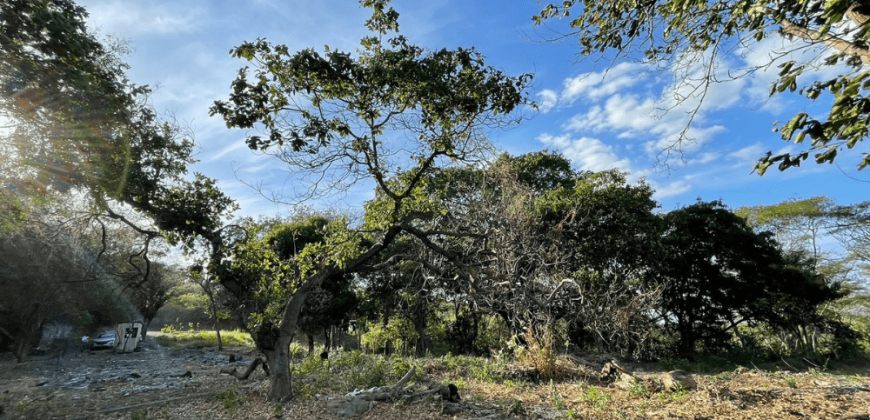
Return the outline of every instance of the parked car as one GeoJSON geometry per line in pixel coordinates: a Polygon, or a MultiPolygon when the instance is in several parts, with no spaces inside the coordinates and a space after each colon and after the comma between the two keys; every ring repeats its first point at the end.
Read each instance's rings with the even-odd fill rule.
{"type": "Polygon", "coordinates": [[[99,336],[95,338],[90,341],[90,345],[91,349],[102,348],[113,348],[117,339],[116,331],[103,331],[99,336]]]}

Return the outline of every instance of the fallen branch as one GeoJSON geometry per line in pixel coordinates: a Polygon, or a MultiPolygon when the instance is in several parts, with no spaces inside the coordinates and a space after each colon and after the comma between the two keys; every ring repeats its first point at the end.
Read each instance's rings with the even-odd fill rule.
{"type": "Polygon", "coordinates": [[[250,375],[254,372],[259,365],[262,365],[263,369],[267,376],[269,376],[269,372],[268,367],[265,360],[261,357],[256,357],[252,362],[244,373],[240,373],[234,368],[222,368],[220,371],[221,374],[228,374],[240,380],[244,380],[248,379],[250,375]]]}
{"type": "Polygon", "coordinates": [[[213,393],[200,393],[184,396],[171,398],[130,405],[121,407],[112,408],[108,408],[104,410],[97,412],[105,414],[116,412],[136,409],[144,407],[178,401],[181,400],[194,398],[207,397],[213,395],[213,393]]]}

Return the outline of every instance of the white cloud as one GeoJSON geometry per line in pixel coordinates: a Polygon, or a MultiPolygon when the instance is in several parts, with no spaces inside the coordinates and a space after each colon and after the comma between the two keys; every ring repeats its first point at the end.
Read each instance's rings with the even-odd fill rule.
{"type": "Polygon", "coordinates": [[[240,150],[247,149],[247,145],[244,141],[238,140],[240,141],[234,141],[232,142],[222,150],[217,153],[213,155],[208,157],[208,161],[212,162],[221,160],[225,156],[229,154],[234,154],[240,150]]]}
{"type": "Polygon", "coordinates": [[[654,199],[659,200],[663,198],[681,195],[691,190],[693,186],[683,181],[675,181],[677,182],[672,182],[665,186],[660,186],[655,182],[649,182],[655,191],[653,195],[654,199]]]}
{"type": "Polygon", "coordinates": [[[640,82],[644,79],[644,66],[639,64],[622,62],[603,72],[594,72],[582,74],[573,78],[568,78],[563,81],[564,88],[560,98],[565,102],[572,103],[582,96],[589,99],[596,101],[608,96],[624,91],[640,82]]]}
{"type": "Polygon", "coordinates": [[[731,153],[727,156],[735,160],[736,160],[738,165],[746,166],[747,165],[751,166],[755,161],[765,153],[765,148],[760,144],[757,143],[743,148],[735,152],[731,153]]]}
{"type": "Polygon", "coordinates": [[[549,89],[545,89],[536,95],[541,98],[539,104],[538,102],[540,112],[545,114],[554,108],[558,101],[558,96],[557,92],[549,89]]]}
{"type": "Polygon", "coordinates": [[[185,2],[171,3],[158,4],[153,2],[136,2],[113,0],[115,1],[91,1],[88,10],[90,14],[89,22],[95,25],[108,34],[120,34],[124,36],[129,36],[136,33],[153,34],[189,33],[197,30],[207,14],[203,7],[196,7],[185,2]]]}
{"type": "Polygon", "coordinates": [[[631,172],[631,162],[627,159],[620,159],[614,151],[612,146],[608,145],[597,139],[582,137],[578,139],[573,139],[566,135],[555,137],[548,134],[543,134],[536,139],[546,145],[560,149],[565,157],[570,160],[582,170],[597,171],[601,171],[616,168],[625,171],[631,172]]]}
{"type": "Polygon", "coordinates": [[[719,159],[720,155],[719,153],[709,152],[701,153],[691,159],[687,160],[687,165],[701,164],[701,165],[709,163],[719,159]]]}

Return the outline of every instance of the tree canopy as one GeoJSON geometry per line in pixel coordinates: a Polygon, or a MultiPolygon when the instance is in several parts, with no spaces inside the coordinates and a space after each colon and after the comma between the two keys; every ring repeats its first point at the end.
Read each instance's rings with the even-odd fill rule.
{"type": "MultiPolygon", "coordinates": [[[[692,87],[702,95],[710,84],[720,81],[713,70],[718,56],[730,52],[735,45],[751,46],[776,35],[796,42],[791,49],[819,48],[822,54],[811,54],[799,59],[788,58],[789,51],[775,51],[768,66],[776,59],[786,57],[779,65],[780,71],[770,90],[771,95],[795,91],[812,101],[827,97],[833,102],[827,116],[815,116],[803,110],[780,128],[783,140],[803,145],[805,150],[795,153],[767,154],[753,167],[761,175],[774,163],[781,170],[799,165],[811,155],[816,163],[832,162],[843,149],[852,149],[867,137],[870,120],[870,103],[865,93],[870,86],[868,35],[870,28],[870,5],[866,1],[682,0],[622,0],[588,1],[569,0],[556,4],[549,4],[533,19],[537,24],[559,17],[567,18],[571,30],[565,37],[577,37],[581,56],[615,51],[617,59],[633,58],[637,53],[650,63],[667,66],[681,66],[684,70],[699,64],[702,70],[677,83],[698,82],[692,87]],[[841,74],[829,79],[820,76],[816,69],[834,66],[841,74]]],[[[763,67],[729,73],[729,77],[747,77],[763,67]]],[[[870,163],[870,155],[863,154],[856,165],[860,170],[870,163]]],[[[673,143],[677,148],[684,139],[685,131],[673,143]]]]}
{"type": "Polygon", "coordinates": [[[385,40],[387,34],[398,30],[398,14],[382,0],[365,0],[360,3],[373,11],[366,24],[373,34],[361,40],[361,50],[354,54],[326,49],[323,55],[311,49],[291,53],[285,45],[274,45],[262,39],[235,47],[230,54],[254,65],[253,76],[244,66],[233,83],[228,101],[215,101],[210,113],[221,116],[229,127],[261,129],[265,136],[253,135],[244,140],[250,148],[269,151],[291,167],[309,187],[309,194],[339,190],[364,178],[375,182],[377,192],[388,199],[377,222],[370,225],[368,246],[348,246],[356,234],[340,228],[325,235],[323,242],[308,245],[301,255],[316,248],[321,253],[316,265],[301,271],[298,285],[287,300],[280,318],[264,324],[258,333],[258,346],[263,350],[272,369],[270,399],[279,400],[291,397],[287,348],[295,335],[301,309],[308,293],[335,274],[357,271],[387,248],[402,232],[409,232],[426,244],[426,237],[435,233],[423,232],[413,226],[414,221],[438,216],[437,205],[422,194],[425,176],[448,164],[482,158],[481,152],[488,146],[480,130],[518,121],[515,109],[526,102],[524,90],[531,79],[528,75],[512,77],[484,64],[483,57],[473,49],[428,51],[412,44],[400,34],[385,40]]]}

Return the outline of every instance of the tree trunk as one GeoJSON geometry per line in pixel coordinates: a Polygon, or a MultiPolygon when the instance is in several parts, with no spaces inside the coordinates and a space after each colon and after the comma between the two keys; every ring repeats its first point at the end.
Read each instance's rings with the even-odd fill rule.
{"type": "Polygon", "coordinates": [[[20,334],[10,338],[12,339],[12,352],[16,359],[17,363],[22,363],[26,361],[33,347],[38,344],[42,336],[43,324],[38,318],[39,304],[34,303],[30,310],[24,317],[20,334]]]}
{"type": "Polygon", "coordinates": [[[12,352],[16,359],[16,363],[21,363],[26,362],[29,355],[32,349],[31,336],[25,337],[17,337],[13,340],[12,347],[12,352]]]}
{"type": "MultiPolygon", "coordinates": [[[[255,339],[259,348],[265,353],[270,371],[270,388],[268,400],[274,402],[283,402],[293,399],[291,383],[289,347],[295,337],[299,320],[300,313],[307,295],[313,287],[317,287],[327,278],[337,273],[348,272],[361,265],[381,252],[385,247],[389,245],[402,230],[401,226],[393,225],[385,234],[381,242],[373,246],[366,252],[340,268],[336,265],[306,278],[289,299],[282,314],[280,328],[274,328],[269,321],[257,331],[255,339]]],[[[234,286],[238,294],[238,286],[231,284],[228,288],[232,291],[234,286]]]]}
{"type": "Polygon", "coordinates": [[[219,319],[217,314],[216,305],[214,301],[214,297],[210,294],[206,294],[209,297],[212,315],[214,322],[214,327],[216,334],[218,346],[218,350],[221,351],[223,350],[221,333],[220,332],[219,319]]]}
{"type": "Polygon", "coordinates": [[[141,339],[143,342],[146,338],[146,335],[152,319],[146,318],[144,318],[142,323],[142,327],[140,333],[141,339]]]}
{"type": "Polygon", "coordinates": [[[268,400],[275,402],[285,402],[293,399],[291,380],[289,348],[294,336],[279,336],[274,349],[264,351],[270,371],[269,381],[270,385],[268,400]]]}

